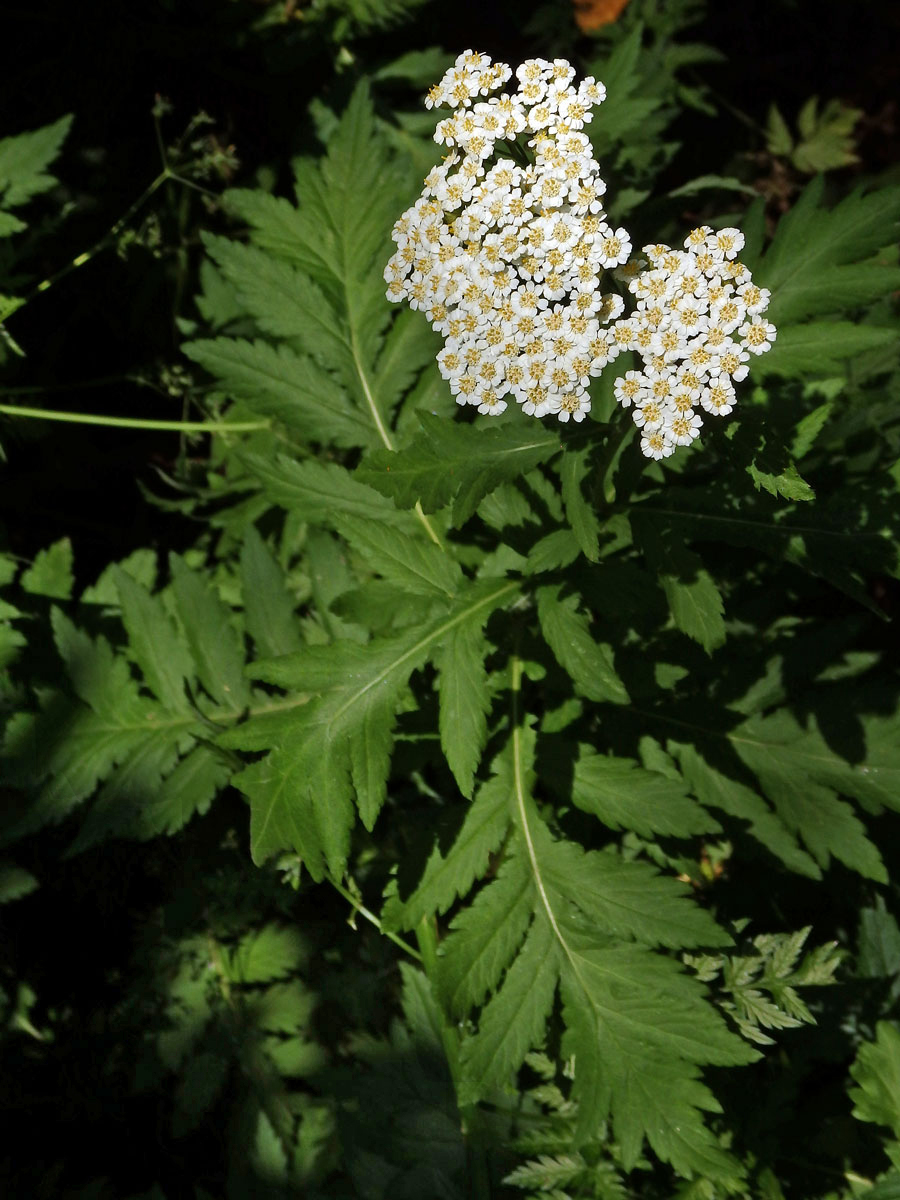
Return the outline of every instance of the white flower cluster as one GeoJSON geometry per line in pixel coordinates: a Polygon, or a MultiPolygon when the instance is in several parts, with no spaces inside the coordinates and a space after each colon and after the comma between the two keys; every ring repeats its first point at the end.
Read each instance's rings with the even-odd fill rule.
{"type": "Polygon", "coordinates": [[[637,312],[617,325],[614,334],[621,347],[637,351],[643,359],[643,371],[630,371],[616,381],[615,394],[621,405],[632,408],[633,420],[642,431],[641,448],[645,456],[657,459],[670,456],[679,445],[687,445],[698,436],[702,420],[695,406],[716,417],[730,413],[736,402],[734,383],[747,376],[749,355],[767,352],[775,338],[776,328],[762,318],[771,294],[753,283],[748,269],[735,258],[745,242],[738,229],[728,228],[715,232],[704,225],[690,232],[682,252],[661,244],[644,247],[650,266],[628,284],[637,301],[637,312]]]}
{"type": "Polygon", "coordinates": [[[607,224],[601,201],[606,189],[583,127],[606,90],[590,77],[573,87],[573,69],[565,60],[530,59],[516,69],[517,89],[499,92],[513,74],[509,67],[467,50],[428,95],[426,106],[451,105],[455,111],[436,125],[435,140],[452,148],[442,164],[428,175],[422,195],[394,226],[393,238],[398,248],[385,270],[389,298],[422,310],[445,341],[437,362],[458,403],[476,405],[481,413],[500,414],[507,406],[504,396],[512,395],[528,414],[581,421],[590,408],[587,385],[619,351],[610,328],[625,306],[620,295],[600,292],[602,271],[624,265],[632,249],[627,231],[607,224]],[[534,160],[515,161],[513,144],[523,134],[534,160]]]}
{"type": "Polygon", "coordinates": [[[702,422],[696,406],[715,416],[730,413],[736,401],[734,382],[746,377],[748,357],[768,350],[776,329],[762,318],[770,297],[737,259],[744,237],[737,229],[693,229],[680,252],[661,244],[643,248],[650,262],[627,263],[632,247],[627,230],[609,226],[601,202],[606,189],[584,127],[606,90],[590,76],[574,87],[574,69],[564,60],[529,59],[515,70],[516,90],[499,90],[514,76],[509,66],[467,50],[427,96],[426,107],[451,106],[454,112],[437,123],[434,139],[451,151],[427,177],[421,197],[396,221],[392,236],[398,248],[385,269],[388,298],[421,310],[446,341],[436,360],[458,403],[475,405],[481,413],[501,414],[510,394],[528,415],[581,421],[590,409],[588,382],[623,351],[638,351],[644,366],[615,381],[615,395],[642,431],[641,452],[660,459],[696,439],[702,422]],[[637,311],[625,318],[623,297],[600,289],[601,277],[612,269],[637,299],[637,311]],[[521,134],[532,154],[529,159],[517,140],[521,134]]]}

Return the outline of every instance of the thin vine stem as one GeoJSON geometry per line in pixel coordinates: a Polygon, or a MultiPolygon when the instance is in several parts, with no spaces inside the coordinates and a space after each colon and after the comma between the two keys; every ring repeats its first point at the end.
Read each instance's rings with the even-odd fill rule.
{"type": "Polygon", "coordinates": [[[12,416],[87,425],[185,433],[239,433],[270,429],[270,422],[266,420],[239,422],[172,421],[151,419],[116,417],[98,414],[73,413],[20,406],[0,404],[0,413],[12,416]]]}
{"type": "Polygon", "coordinates": [[[373,925],[381,934],[390,940],[408,955],[419,963],[424,965],[423,955],[403,939],[389,930],[385,929],[379,918],[370,910],[340,882],[331,876],[327,876],[328,881],[342,897],[347,900],[358,914],[373,925]]]}

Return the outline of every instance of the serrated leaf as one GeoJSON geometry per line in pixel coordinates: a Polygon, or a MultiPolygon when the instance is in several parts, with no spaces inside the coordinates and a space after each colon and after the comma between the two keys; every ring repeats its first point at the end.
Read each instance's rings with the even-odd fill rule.
{"type": "Polygon", "coordinates": [[[158,782],[151,796],[147,797],[133,815],[126,831],[133,837],[147,839],[163,834],[170,835],[183,828],[194,815],[203,815],[208,811],[214,798],[229,782],[232,770],[222,757],[203,745],[196,745],[183,757],[169,774],[158,782]]]}
{"type": "Polygon", "coordinates": [[[768,153],[778,156],[785,157],[789,155],[793,147],[793,139],[787,124],[774,102],[769,108],[766,131],[766,141],[768,153]]]}
{"type": "Polygon", "coordinates": [[[244,656],[228,611],[208,582],[189,568],[179,556],[172,554],[169,559],[178,611],[200,680],[213,699],[229,709],[241,709],[249,703],[250,691],[243,672],[244,656]]]}
{"type": "Polygon", "coordinates": [[[188,649],[166,612],[162,602],[123,570],[117,569],[115,578],[122,609],[122,619],[129,638],[129,648],[147,683],[158,699],[172,711],[188,713],[192,711],[185,687],[194,681],[194,668],[188,649]]]}
{"type": "Polygon", "coordinates": [[[295,652],[301,648],[302,640],[293,601],[287,591],[284,572],[253,525],[247,528],[241,553],[241,577],[246,627],[258,650],[264,656],[277,656],[295,652]]]}
{"type": "Polygon", "coordinates": [[[609,827],[616,830],[633,830],[641,836],[652,837],[656,835],[686,837],[722,831],[720,824],[688,796],[686,786],[654,771],[645,770],[630,760],[600,755],[582,746],[575,768],[571,797],[578,807],[597,816],[609,827]]]}
{"type": "Polygon", "coordinates": [[[460,1060],[465,1076],[459,1089],[460,1104],[475,1100],[511,1077],[522,1063],[528,1051],[542,1040],[544,1026],[552,1008],[558,980],[557,945],[550,923],[539,910],[501,986],[481,1012],[477,1034],[464,1040],[460,1060]]]}
{"type": "Polygon", "coordinates": [[[723,600],[715,583],[703,566],[700,557],[686,547],[675,542],[647,519],[643,519],[633,522],[633,528],[639,533],[641,544],[651,565],[656,568],[658,581],[665,594],[675,627],[699,643],[709,654],[726,641],[723,600]]]}
{"type": "Polygon", "coordinates": [[[552,532],[539,539],[530,549],[524,572],[529,575],[552,571],[567,567],[578,557],[580,546],[571,529],[560,529],[552,532]]]}
{"type": "Polygon", "coordinates": [[[754,365],[756,375],[760,378],[773,373],[787,377],[824,376],[835,372],[843,361],[894,344],[896,340],[896,330],[869,325],[859,325],[844,321],[821,321],[781,328],[773,349],[760,357],[754,365]]]}
{"type": "Polygon", "coordinates": [[[444,857],[436,846],[429,857],[421,879],[414,892],[404,902],[394,895],[386,905],[382,917],[383,926],[392,929],[402,928],[413,929],[424,917],[445,912],[457,898],[466,895],[476,881],[484,877],[491,855],[499,848],[510,821],[511,781],[506,757],[502,755],[495,762],[496,773],[478,789],[452,847],[444,857]]]}
{"type": "MultiPolygon", "coordinates": [[[[857,1086],[848,1090],[854,1104],[853,1115],[860,1120],[889,1126],[896,1140],[900,1140],[900,1031],[894,1022],[878,1021],[875,1042],[864,1043],[860,1048],[855,1061],[850,1068],[850,1074],[857,1086]]],[[[895,1166],[900,1166],[900,1147],[892,1155],[895,1166]]]]}
{"type": "Polygon", "coordinates": [[[335,519],[336,530],[349,544],[378,574],[412,592],[446,597],[453,596],[465,581],[460,566],[447,551],[429,542],[407,536],[396,529],[384,526],[380,521],[346,515],[335,519]]]}
{"type": "Polygon", "coordinates": [[[756,190],[733,176],[723,176],[715,174],[704,174],[667,193],[671,199],[695,194],[700,191],[713,190],[734,191],[743,193],[754,197],[758,195],[756,190]]]}
{"type": "Polygon", "coordinates": [[[66,851],[67,857],[79,854],[100,842],[114,836],[128,836],[134,832],[137,810],[157,800],[161,778],[173,769],[187,737],[183,724],[155,726],[148,721],[139,741],[117,765],[117,769],[104,781],[76,836],[66,851]]]}
{"type": "Polygon", "coordinates": [[[800,475],[795,465],[791,462],[782,472],[776,474],[759,469],[754,462],[749,465],[747,470],[757,489],[762,489],[774,496],[781,496],[788,500],[803,501],[811,501],[815,499],[815,492],[800,475]]]}
{"type": "Polygon", "coordinates": [[[390,525],[410,530],[415,527],[409,514],[398,510],[391,501],[360,481],[342,466],[310,459],[298,462],[285,456],[278,456],[273,461],[254,454],[243,453],[240,460],[261,484],[272,501],[303,518],[321,524],[331,525],[334,516],[345,515],[373,518],[390,525]]]}
{"type": "Polygon", "coordinates": [[[647,863],[625,862],[613,854],[596,851],[585,852],[574,843],[552,840],[541,822],[532,821],[534,854],[539,863],[544,886],[582,911],[594,930],[621,938],[631,938],[648,944],[675,947],[729,944],[731,939],[715,923],[708,913],[690,899],[688,886],[677,880],[660,875],[647,863]]]}
{"type": "Polygon", "coordinates": [[[330,256],[323,254],[321,225],[286,199],[255,189],[228,189],[222,196],[223,205],[228,211],[236,214],[251,227],[253,244],[279,258],[286,259],[321,282],[326,282],[331,278],[330,256]]]}
{"type": "Polygon", "coordinates": [[[734,743],[738,755],[757,775],[785,825],[800,836],[819,865],[826,869],[832,856],[869,878],[886,883],[887,875],[881,857],[850,805],[836,797],[831,788],[816,781],[816,777],[828,779],[828,761],[823,764],[824,775],[820,774],[814,759],[819,746],[813,735],[804,736],[802,730],[786,711],[782,710],[769,717],[754,717],[739,727],[734,743]],[[804,771],[807,755],[813,759],[809,775],[804,771]]]}
{"type": "Polygon", "coordinates": [[[280,1075],[291,1077],[306,1077],[317,1073],[327,1064],[328,1058],[326,1050],[320,1043],[298,1036],[290,1038],[267,1037],[264,1041],[265,1051],[274,1064],[280,1075]]]}
{"type": "Polygon", "coordinates": [[[381,450],[370,455],[357,470],[356,477],[394,500],[399,507],[410,508],[420,501],[425,512],[432,513],[454,500],[452,519],[455,526],[461,526],[474,512],[481,500],[500,483],[514,479],[554,454],[560,446],[558,437],[541,429],[519,423],[494,428],[459,424],[421,412],[419,418],[423,430],[406,449],[396,452],[381,450]]]}
{"type": "Polygon", "coordinates": [[[10,213],[0,211],[0,238],[6,238],[23,231],[27,228],[27,223],[10,213]]]}
{"type": "Polygon", "coordinates": [[[560,466],[561,488],[567,519],[582,551],[590,561],[595,562],[599,556],[599,538],[600,524],[596,514],[583,494],[583,485],[589,474],[591,462],[591,447],[576,450],[566,446],[560,466]]]}
{"type": "Polygon", "coordinates": [[[452,921],[450,935],[445,939],[442,956],[438,961],[437,987],[447,1009],[460,1017],[483,1000],[512,959],[523,940],[532,919],[533,903],[530,878],[525,864],[518,858],[508,858],[499,870],[495,879],[479,891],[474,901],[452,921]]]}
{"type": "Polygon", "coordinates": [[[32,594],[45,596],[56,599],[68,599],[71,595],[74,584],[73,565],[73,552],[70,539],[66,536],[49,547],[38,552],[32,564],[21,576],[20,583],[24,590],[32,594]]]}
{"type": "Polygon", "coordinates": [[[588,618],[579,611],[580,598],[574,594],[563,597],[563,585],[547,585],[537,590],[538,614],[543,635],[558,662],[571,677],[578,691],[589,699],[623,704],[629,701],[628,695],[615,670],[611,648],[607,644],[595,642],[590,632],[588,618]]]}
{"type": "Polygon", "coordinates": [[[462,794],[471,797],[474,778],[487,737],[487,716],[490,706],[485,658],[490,648],[483,631],[483,615],[479,612],[472,621],[458,625],[448,633],[434,659],[438,673],[439,729],[442,748],[462,794]]]}
{"type": "MultiPolygon", "coordinates": [[[[894,231],[900,212],[900,187],[886,187],[863,196],[858,189],[829,211],[821,207],[823,188],[821,176],[810,183],[787,215],[780,222],[774,238],[758,270],[761,277],[772,293],[768,316],[779,327],[778,352],[790,369],[802,374],[801,353],[812,354],[810,337],[822,334],[821,350],[827,352],[826,336],[817,325],[817,332],[791,347],[794,335],[790,322],[815,313],[839,313],[884,293],[865,292],[866,281],[859,269],[874,253],[895,240],[894,231]],[[783,349],[782,341],[788,333],[787,341],[791,356],[783,349]],[[843,272],[847,272],[847,292],[843,292],[843,272]]],[[[832,334],[837,350],[828,361],[833,362],[857,352],[850,345],[852,325],[844,328],[832,326],[832,334]]],[[[762,360],[755,366],[769,368],[762,360]]]]}
{"type": "MultiPolygon", "coordinates": [[[[311,646],[297,654],[253,666],[253,675],[299,692],[322,694],[296,706],[289,719],[290,736],[284,736],[268,757],[244,770],[233,782],[249,795],[251,806],[251,839],[254,861],[261,862],[277,851],[288,849],[298,852],[314,878],[321,878],[326,869],[341,874],[348,850],[354,798],[366,828],[372,828],[385,797],[397,702],[412,672],[422,666],[456,627],[489,612],[516,593],[515,583],[489,581],[471,585],[442,613],[393,637],[374,639],[366,645],[341,640],[328,646],[311,646]]],[[[228,744],[240,744],[241,730],[228,744]]],[[[249,722],[249,736],[252,743],[254,723],[249,722]]]]}
{"type": "Polygon", "coordinates": [[[834,406],[834,402],[829,400],[818,406],[805,416],[797,423],[794,433],[794,439],[790,449],[791,456],[796,459],[801,459],[808,453],[831,414],[834,406]]]}
{"type": "Polygon", "coordinates": [[[348,447],[381,444],[377,430],[370,417],[354,404],[336,378],[307,355],[296,354],[289,346],[227,337],[189,342],[182,346],[183,352],[217,378],[227,395],[243,402],[253,411],[275,419],[308,440],[348,447]]]}
{"type": "Polygon", "coordinates": [[[320,287],[294,267],[257,248],[206,233],[203,243],[224,276],[235,289],[243,305],[262,331],[277,337],[294,339],[302,349],[326,366],[338,370],[344,367],[348,353],[348,344],[337,315],[320,287]]]}
{"type": "Polygon", "coordinates": [[[792,870],[815,879],[821,878],[821,872],[814,859],[800,848],[795,837],[763,799],[745,785],[724,775],[704,759],[694,746],[669,744],[695,794],[704,804],[714,807],[747,823],[747,831],[792,870]]]}
{"type": "Polygon", "coordinates": [[[307,961],[309,949],[300,932],[294,927],[269,925],[243,936],[240,942],[224,959],[229,980],[236,984],[257,984],[282,979],[296,971],[307,961]]]}
{"type": "Polygon", "coordinates": [[[894,916],[886,908],[883,897],[877,896],[874,907],[864,908],[860,913],[857,959],[857,973],[864,978],[884,978],[900,974],[900,929],[894,916]]]}
{"type": "Polygon", "coordinates": [[[255,1027],[270,1033],[293,1034],[306,1029],[317,1000],[315,994],[309,991],[300,979],[292,979],[286,982],[272,984],[245,1001],[255,1027]]]}
{"type": "Polygon", "coordinates": [[[73,120],[72,115],[66,115],[55,122],[34,131],[0,139],[0,203],[5,209],[20,206],[33,196],[48,191],[57,181],[45,170],[57,156],[73,120]]]}

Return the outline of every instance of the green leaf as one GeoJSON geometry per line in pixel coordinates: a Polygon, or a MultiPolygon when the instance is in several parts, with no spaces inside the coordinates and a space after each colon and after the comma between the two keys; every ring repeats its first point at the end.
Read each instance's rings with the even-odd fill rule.
{"type": "Polygon", "coordinates": [[[141,670],[148,685],[160,701],[172,711],[190,713],[192,708],[186,692],[186,685],[192,686],[194,679],[193,663],[186,645],[170,619],[160,599],[151,595],[148,590],[122,570],[118,568],[115,578],[122,609],[122,617],[129,639],[129,650],[141,670]]]}
{"type": "Polygon", "coordinates": [[[15,901],[36,890],[39,886],[39,882],[32,873],[8,860],[0,860],[0,905],[15,901]]]}
{"type": "Polygon", "coordinates": [[[214,700],[231,710],[244,708],[250,701],[250,690],[243,673],[244,655],[231,620],[231,615],[208,582],[189,568],[179,556],[172,554],[170,560],[177,608],[201,682],[214,700]]]}
{"type": "Polygon", "coordinates": [[[721,832],[721,825],[689,797],[685,785],[655,771],[644,770],[631,760],[600,755],[585,747],[581,747],[573,779],[572,798],[578,807],[593,814],[613,830],[633,830],[641,836],[651,838],[655,835],[685,837],[721,832]]]}
{"type": "Polygon", "coordinates": [[[281,455],[272,460],[248,453],[242,453],[241,462],[260,483],[271,500],[304,519],[329,526],[337,516],[347,515],[377,519],[381,522],[410,531],[422,528],[408,513],[397,510],[393,503],[374,489],[361,482],[342,466],[310,459],[300,462],[281,455]]]}
{"type": "Polygon", "coordinates": [[[558,662],[570,676],[579,692],[591,700],[627,704],[629,697],[615,670],[611,648],[607,644],[595,642],[589,630],[589,619],[579,611],[580,597],[574,594],[562,597],[563,585],[555,584],[540,587],[537,592],[538,614],[543,635],[558,662]]]}
{"type": "Polygon", "coordinates": [[[236,984],[256,984],[282,979],[298,970],[307,960],[309,952],[303,937],[294,926],[285,927],[269,924],[244,936],[236,947],[225,958],[225,967],[229,980],[236,984]]]}
{"type": "Polygon", "coordinates": [[[542,1040],[545,1024],[552,1008],[558,980],[557,946],[550,923],[540,912],[534,920],[516,957],[501,985],[481,1013],[477,1035],[463,1040],[460,1063],[470,1083],[464,1078],[460,1090],[460,1103],[473,1102],[492,1089],[506,1082],[523,1062],[528,1051],[542,1040]]]}
{"type": "MultiPolygon", "coordinates": [[[[299,693],[321,693],[306,703],[300,697],[289,721],[290,735],[284,737],[268,757],[244,770],[234,781],[249,795],[251,806],[251,840],[254,859],[258,863],[282,849],[296,850],[314,878],[321,878],[326,869],[341,874],[348,850],[354,798],[365,826],[371,829],[384,801],[397,704],[412,672],[422,666],[453,630],[511,598],[517,584],[487,580],[465,589],[447,608],[422,625],[413,626],[394,637],[376,639],[364,645],[343,640],[328,646],[311,646],[296,654],[254,665],[253,675],[299,693]]],[[[239,746],[248,729],[244,725],[228,743],[239,746]]],[[[252,745],[254,722],[249,722],[249,737],[252,745]]]]}
{"type": "Polygon", "coordinates": [[[774,103],[769,108],[766,133],[767,150],[770,154],[782,157],[790,156],[793,146],[793,139],[787,124],[784,118],[774,103]]]}
{"type": "Polygon", "coordinates": [[[378,574],[412,592],[428,595],[454,596],[464,582],[464,577],[458,564],[447,551],[430,542],[408,536],[376,520],[343,515],[335,521],[336,530],[348,543],[378,574]]]}
{"type": "MultiPolygon", "coordinates": [[[[900,211],[900,187],[885,187],[864,196],[858,189],[829,211],[820,207],[824,188],[820,176],[809,184],[788,214],[780,221],[774,239],[757,271],[772,295],[768,315],[779,328],[777,345],[780,356],[785,335],[797,333],[787,327],[801,316],[843,312],[884,295],[891,272],[886,268],[883,281],[879,283],[881,267],[871,266],[869,276],[860,267],[880,249],[895,242],[895,230],[900,211]]],[[[850,345],[850,330],[863,327],[831,325],[832,335],[823,334],[821,325],[814,327],[822,339],[821,349],[827,352],[829,335],[839,349],[830,357],[832,362],[859,352],[850,345]]],[[[792,336],[787,343],[792,352],[785,362],[799,374],[807,368],[799,366],[801,349],[811,354],[813,348],[809,340],[791,348],[792,336]]],[[[883,332],[867,328],[866,333],[883,332]]]]}
{"type": "Polygon", "coordinates": [[[420,501],[426,513],[434,512],[454,499],[453,524],[460,527],[472,515],[482,499],[501,483],[514,479],[555,453],[560,444],[557,436],[531,424],[513,423],[500,427],[463,425],[421,412],[419,418],[423,430],[406,449],[398,452],[379,450],[370,455],[357,470],[356,477],[394,500],[399,507],[410,508],[420,501]]]}
{"type": "Polygon", "coordinates": [[[129,836],[145,839],[162,835],[172,835],[184,827],[193,816],[206,814],[214,798],[228,784],[232,771],[220,755],[202,745],[195,745],[178,763],[170,773],[155,784],[151,795],[146,796],[137,811],[133,812],[125,830],[129,836]]]}
{"type": "Polygon", "coordinates": [[[761,797],[744,784],[718,771],[693,746],[668,743],[694,793],[703,804],[717,809],[738,819],[752,837],[762,844],[791,870],[814,879],[821,879],[821,871],[813,858],[801,849],[794,835],[761,797]]]}
{"type": "Polygon", "coordinates": [[[443,952],[438,962],[438,989],[446,1007],[453,1014],[461,1017],[482,1000],[514,957],[525,936],[532,919],[533,903],[531,884],[526,864],[518,857],[510,857],[504,862],[493,881],[479,891],[472,903],[455,917],[443,945],[443,952]]]}
{"type": "Polygon", "coordinates": [[[262,655],[271,657],[297,652],[302,644],[294,603],[287,590],[283,571],[254,526],[248,526],[241,553],[241,577],[245,619],[247,630],[262,655]]]}
{"type": "Polygon", "coordinates": [[[561,464],[561,475],[562,493],[567,519],[582,551],[590,561],[595,562],[599,556],[599,537],[600,525],[596,513],[584,497],[582,488],[590,470],[591,447],[576,450],[566,447],[561,464]]]}
{"type": "Polygon", "coordinates": [[[58,599],[69,599],[74,586],[73,563],[73,553],[70,538],[64,537],[46,549],[39,551],[33,563],[22,575],[20,581],[21,585],[26,592],[58,599]]]}
{"type": "Polygon", "coordinates": [[[733,1180],[741,1173],[736,1161],[719,1149],[702,1116],[703,1111],[719,1111],[715,1099],[697,1077],[703,1064],[733,1066],[753,1061],[758,1055],[729,1031],[695,979],[685,976],[678,963],[643,946],[617,944],[609,929],[647,929],[647,914],[632,906],[646,904],[648,890],[661,884],[668,895],[652,904],[657,936],[680,946],[683,938],[729,940],[686,896],[667,892],[674,879],[654,878],[651,867],[632,888],[620,868],[632,866],[612,854],[585,853],[574,844],[555,842],[530,797],[535,735],[528,725],[514,725],[507,750],[512,770],[512,804],[516,831],[497,879],[479,893],[474,904],[455,918],[440,961],[448,1007],[458,1015],[493,990],[476,1032],[464,1045],[463,1061],[471,1067],[461,1094],[472,1101],[503,1079],[541,1037],[558,976],[563,1000],[563,1054],[575,1060],[574,1098],[578,1101],[577,1143],[591,1139],[610,1114],[625,1168],[638,1162],[644,1137],[683,1174],[701,1170],[715,1178],[733,1180]],[[521,956],[514,958],[531,911],[533,916],[521,956]],[[529,995],[528,977],[536,981],[534,995],[529,995]],[[658,922],[674,922],[666,931],[658,922]]]}
{"type": "Polygon", "coordinates": [[[642,862],[625,862],[612,853],[596,851],[585,853],[576,843],[552,840],[542,822],[531,821],[536,858],[539,862],[543,886],[581,911],[596,932],[655,945],[674,947],[729,944],[731,939],[691,898],[689,886],[673,878],[658,875],[654,867],[642,862]]]}
{"type": "Polygon", "coordinates": [[[330,256],[323,253],[321,227],[312,216],[286,199],[268,194],[259,188],[249,189],[228,189],[221,198],[226,210],[237,215],[251,227],[254,245],[272,254],[275,258],[287,260],[321,282],[327,282],[331,280],[330,256]]]}
{"type": "Polygon", "coordinates": [[[0,211],[0,238],[8,237],[27,229],[27,223],[10,213],[0,211]]]}
{"type": "Polygon", "coordinates": [[[552,532],[539,539],[530,549],[524,572],[529,575],[552,571],[567,567],[577,558],[581,548],[571,529],[560,529],[552,532]]]}
{"type": "Polygon", "coordinates": [[[839,370],[842,361],[894,344],[896,340],[896,330],[869,325],[858,325],[843,321],[818,321],[779,329],[777,340],[771,351],[759,357],[754,365],[756,375],[761,377],[775,373],[787,377],[825,376],[839,370]]]}
{"type": "Polygon", "coordinates": [[[895,1145],[900,1138],[900,1031],[894,1022],[878,1021],[875,1042],[864,1043],[860,1048],[855,1061],[850,1068],[850,1074],[857,1086],[848,1090],[854,1104],[853,1115],[861,1121],[890,1126],[895,1140],[894,1146],[888,1151],[895,1167],[900,1167],[900,1146],[895,1145]]]}
{"type": "Polygon", "coordinates": [[[883,897],[877,896],[874,907],[861,909],[858,940],[857,973],[861,978],[885,978],[900,975],[900,927],[892,914],[886,908],[883,897]]]}
{"type": "Polygon", "coordinates": [[[699,643],[709,654],[726,641],[723,602],[715,582],[704,568],[698,555],[668,537],[649,520],[643,518],[632,522],[650,564],[657,572],[659,582],[665,594],[675,627],[699,643]]]}
{"type": "Polygon", "coordinates": [[[461,792],[471,797],[474,778],[487,737],[487,714],[491,705],[484,659],[491,649],[483,632],[485,613],[477,612],[470,621],[457,625],[448,633],[435,657],[435,664],[438,670],[439,728],[442,748],[461,792]]]}
{"type": "Polygon", "coordinates": [[[217,236],[204,234],[204,245],[224,276],[236,290],[239,299],[262,331],[277,337],[294,339],[303,350],[328,367],[339,370],[345,365],[348,349],[347,340],[335,310],[320,287],[294,267],[257,248],[217,236]]]}
{"type": "Polygon", "coordinates": [[[73,120],[72,115],[66,115],[55,122],[32,132],[24,133],[0,140],[0,205],[6,209],[22,205],[33,196],[48,191],[57,181],[45,171],[57,156],[73,120]]]}
{"type": "Polygon", "coordinates": [[[813,490],[800,475],[795,465],[791,462],[782,472],[776,474],[760,470],[753,461],[747,469],[758,491],[762,489],[774,496],[781,496],[786,499],[798,501],[810,501],[816,498],[813,490]]]}
{"type": "Polygon", "coordinates": [[[756,190],[732,176],[724,176],[713,174],[704,174],[673,190],[668,193],[669,198],[676,198],[695,194],[701,191],[712,190],[734,191],[743,193],[754,197],[758,194],[756,190]]]}
{"type": "Polygon", "coordinates": [[[381,443],[370,417],[354,404],[336,378],[308,356],[298,354],[286,345],[273,346],[260,340],[250,341],[236,338],[220,337],[215,339],[187,342],[182,348],[186,355],[217,377],[228,396],[244,402],[252,411],[279,421],[308,440],[352,448],[381,443]]]}
{"type": "Polygon", "coordinates": [[[705,999],[701,988],[682,974],[677,963],[639,947],[593,948],[585,937],[563,928],[571,954],[562,960],[560,984],[565,1026],[563,1053],[576,1055],[574,1094],[580,1105],[576,1137],[584,1141],[610,1112],[624,1167],[629,1170],[639,1158],[644,1135],[656,1152],[684,1175],[699,1171],[713,1178],[733,1179],[740,1169],[730,1155],[720,1149],[702,1117],[702,1111],[720,1111],[714,1097],[697,1078],[699,1065],[735,1066],[753,1061],[758,1055],[732,1034],[705,999]]]}
{"type": "Polygon", "coordinates": [[[814,858],[825,869],[832,856],[867,877],[880,882],[887,882],[887,874],[880,855],[850,805],[839,799],[828,785],[833,779],[831,762],[841,763],[834,754],[821,754],[826,749],[817,733],[804,731],[785,709],[766,717],[753,717],[737,730],[733,745],[741,759],[754,771],[785,825],[800,836],[814,858]]]}
{"type": "Polygon", "coordinates": [[[430,855],[421,879],[414,892],[403,902],[395,895],[387,902],[383,915],[383,926],[392,929],[414,929],[423,918],[445,912],[458,898],[464,896],[477,880],[484,877],[491,855],[499,848],[509,824],[512,783],[509,773],[508,756],[500,754],[494,764],[495,774],[478,789],[452,847],[445,857],[436,846],[430,855]]]}

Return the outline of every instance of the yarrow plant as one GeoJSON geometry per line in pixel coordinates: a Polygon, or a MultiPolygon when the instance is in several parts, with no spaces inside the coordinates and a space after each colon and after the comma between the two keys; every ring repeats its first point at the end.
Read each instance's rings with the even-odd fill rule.
{"type": "Polygon", "coordinates": [[[453,149],[427,177],[422,194],[393,226],[396,249],[385,270],[389,298],[422,310],[446,342],[436,361],[459,405],[474,405],[480,413],[500,415],[510,394],[528,415],[582,421],[591,408],[588,383],[624,351],[635,350],[643,358],[644,372],[629,371],[616,385],[616,398],[633,412],[645,456],[661,459],[697,437],[702,421],[695,405],[716,416],[730,412],[736,402],[733,382],[746,376],[748,355],[769,349],[776,329],[762,319],[770,293],[753,285],[749,271],[735,259],[744,241],[738,229],[692,230],[681,253],[661,244],[644,248],[650,260],[631,260],[632,242],[627,230],[610,226],[601,202],[606,190],[584,126],[605,96],[605,87],[590,76],[574,87],[574,70],[566,60],[529,59],[515,70],[515,91],[499,91],[514,75],[510,67],[468,49],[426,97],[426,107],[453,106],[452,115],[438,122],[433,139],[453,149]],[[608,274],[637,296],[637,311],[626,318],[623,296],[601,287],[608,274]]]}

